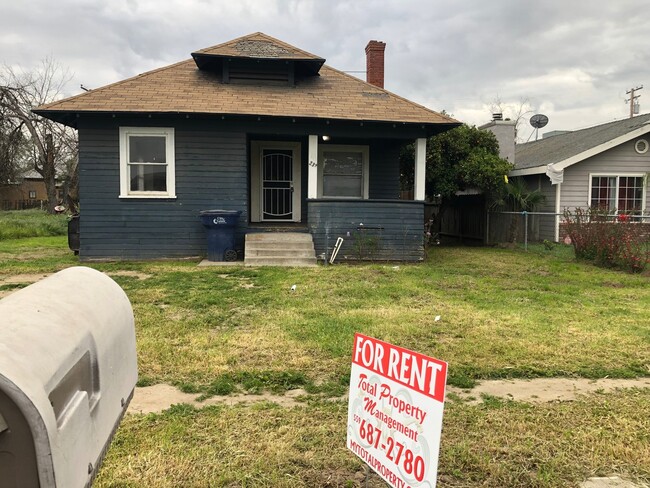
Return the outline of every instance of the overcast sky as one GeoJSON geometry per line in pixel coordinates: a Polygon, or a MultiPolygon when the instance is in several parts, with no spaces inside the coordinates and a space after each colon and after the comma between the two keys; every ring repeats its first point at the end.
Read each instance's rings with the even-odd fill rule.
{"type": "MultiPolygon", "coordinates": [[[[533,111],[547,115],[550,121],[544,131],[581,128],[627,117],[626,90],[650,82],[650,15],[647,2],[640,0],[446,0],[100,0],[0,0],[0,63],[31,69],[49,55],[72,72],[67,95],[80,93],[79,84],[94,88],[190,57],[190,53],[258,30],[325,58],[330,66],[347,71],[365,70],[365,46],[371,38],[387,42],[385,88],[437,111],[445,110],[463,122],[479,125],[490,120],[495,99],[500,99],[507,115],[527,99],[533,111]]],[[[650,85],[639,93],[641,113],[650,112],[650,85]]],[[[527,139],[533,130],[526,125],[519,138],[527,139]]]]}

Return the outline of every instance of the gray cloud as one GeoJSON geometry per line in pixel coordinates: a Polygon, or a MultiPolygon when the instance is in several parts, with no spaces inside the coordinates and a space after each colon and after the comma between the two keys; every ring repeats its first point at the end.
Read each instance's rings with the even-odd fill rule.
{"type": "Polygon", "coordinates": [[[463,120],[477,125],[490,119],[490,105],[496,97],[513,106],[525,97],[552,119],[548,129],[580,127],[624,117],[628,111],[622,102],[626,89],[648,81],[650,70],[650,52],[647,48],[647,7],[641,0],[618,0],[614,2],[550,0],[534,2],[520,0],[447,2],[440,0],[327,0],[247,0],[229,1],[191,0],[113,0],[109,2],[89,0],[33,0],[0,4],[0,62],[31,68],[48,54],[75,73],[68,92],[77,94],[79,82],[94,88],[189,57],[190,52],[259,30],[326,58],[329,65],[346,70],[365,70],[364,47],[369,39],[386,41],[386,88],[436,110],[445,109],[463,120]]]}

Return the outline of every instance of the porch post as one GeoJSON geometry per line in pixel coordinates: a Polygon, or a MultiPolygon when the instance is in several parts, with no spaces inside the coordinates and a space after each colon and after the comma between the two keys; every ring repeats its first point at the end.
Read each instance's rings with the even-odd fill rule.
{"type": "Polygon", "coordinates": [[[558,183],[556,186],[555,214],[555,242],[560,242],[560,235],[559,230],[560,224],[561,202],[561,191],[562,183],[558,183]]]}
{"type": "Polygon", "coordinates": [[[309,135],[308,138],[308,199],[316,199],[318,196],[318,135],[309,135]]]}
{"type": "Polygon", "coordinates": [[[417,138],[415,146],[415,167],[414,190],[414,200],[421,201],[425,201],[425,186],[426,164],[426,138],[417,138]]]}

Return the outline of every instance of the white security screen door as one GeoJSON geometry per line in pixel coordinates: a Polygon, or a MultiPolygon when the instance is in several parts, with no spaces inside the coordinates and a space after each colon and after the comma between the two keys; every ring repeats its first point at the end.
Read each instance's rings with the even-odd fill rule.
{"type": "Polygon", "coordinates": [[[300,222],[300,145],[296,143],[261,142],[254,144],[253,153],[252,189],[254,193],[257,186],[259,192],[256,197],[251,199],[254,209],[252,213],[253,221],[268,222],[272,221],[283,222],[300,222]]]}
{"type": "Polygon", "coordinates": [[[293,185],[293,151],[289,149],[262,149],[261,162],[262,188],[262,220],[266,221],[269,220],[292,220],[293,214],[293,204],[292,206],[294,188],[293,185]]]}

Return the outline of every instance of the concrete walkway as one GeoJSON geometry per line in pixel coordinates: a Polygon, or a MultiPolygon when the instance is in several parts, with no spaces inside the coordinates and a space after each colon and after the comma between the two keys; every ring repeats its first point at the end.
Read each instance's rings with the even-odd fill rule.
{"type": "Polygon", "coordinates": [[[613,476],[609,477],[597,477],[591,478],[584,482],[579,485],[579,488],[648,488],[647,484],[636,484],[626,480],[624,480],[617,476],[613,476]]]}

